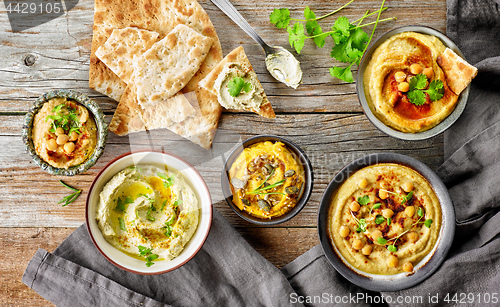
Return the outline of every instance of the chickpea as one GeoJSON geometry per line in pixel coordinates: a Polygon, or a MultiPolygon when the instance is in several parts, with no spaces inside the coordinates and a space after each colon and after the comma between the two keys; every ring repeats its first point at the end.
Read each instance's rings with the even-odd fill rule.
{"type": "Polygon", "coordinates": [[[409,232],[407,235],[407,237],[409,241],[409,242],[414,243],[419,239],[419,234],[416,232],[409,232]]]}
{"type": "Polygon", "coordinates": [[[350,211],[351,209],[354,213],[355,212],[359,211],[360,207],[359,203],[356,201],[354,201],[350,203],[349,205],[350,211]]]}
{"type": "Polygon", "coordinates": [[[79,120],[80,124],[83,124],[88,120],[89,116],[88,112],[85,110],[81,110],[81,115],[79,120]]]}
{"type": "Polygon", "coordinates": [[[66,134],[62,134],[58,136],[56,142],[59,145],[63,145],[68,142],[69,138],[66,134]]]}
{"type": "Polygon", "coordinates": [[[339,232],[340,236],[344,238],[348,236],[350,232],[350,229],[346,226],[342,225],[344,226],[341,226],[339,232]]]}
{"type": "Polygon", "coordinates": [[[387,219],[387,218],[391,218],[394,214],[393,210],[389,209],[384,209],[382,212],[382,216],[387,219]]]}
{"type": "Polygon", "coordinates": [[[366,256],[370,255],[373,249],[374,248],[370,245],[365,245],[362,249],[362,254],[366,256]]]}
{"type": "Polygon", "coordinates": [[[364,189],[368,186],[368,182],[366,178],[362,178],[364,179],[361,179],[359,183],[358,182],[358,186],[362,189],[364,189]]]}
{"type": "Polygon", "coordinates": [[[61,135],[65,133],[64,129],[62,127],[58,127],[57,129],[56,127],[55,133],[57,136],[61,135]]]}
{"type": "Polygon", "coordinates": [[[372,240],[376,242],[378,238],[383,236],[382,232],[379,230],[377,229],[371,232],[372,238],[372,240]]]}
{"type": "Polygon", "coordinates": [[[406,82],[410,83],[412,78],[415,76],[412,75],[408,75],[406,79],[406,82]]]}
{"type": "Polygon", "coordinates": [[[361,250],[363,248],[364,244],[360,239],[355,239],[352,244],[352,247],[357,250],[361,250]]]}
{"type": "Polygon", "coordinates": [[[423,74],[425,74],[428,79],[431,79],[432,78],[434,73],[432,68],[430,67],[423,69],[423,74]]]}
{"type": "Polygon", "coordinates": [[[379,192],[378,193],[380,198],[383,199],[387,199],[389,195],[388,194],[386,190],[379,190],[379,192]]]}
{"type": "Polygon", "coordinates": [[[407,217],[413,217],[415,213],[415,208],[413,206],[409,206],[405,208],[404,213],[407,217]]]}
{"type": "Polygon", "coordinates": [[[75,149],[75,144],[72,142],[68,142],[66,143],[65,143],[63,147],[65,152],[68,153],[72,153],[75,149]]]}
{"type": "Polygon", "coordinates": [[[417,63],[415,63],[411,65],[410,68],[411,73],[415,75],[422,73],[423,69],[423,67],[419,64],[417,63]]]}
{"type": "Polygon", "coordinates": [[[409,83],[406,82],[402,82],[398,84],[398,90],[402,92],[408,92],[410,87],[409,88],[409,83]]]}
{"type": "Polygon", "coordinates": [[[406,74],[402,71],[397,71],[399,72],[396,72],[394,76],[396,81],[399,83],[403,82],[406,78],[406,74]]]}
{"type": "Polygon", "coordinates": [[[46,148],[50,151],[54,151],[56,150],[58,146],[55,139],[51,138],[53,139],[49,139],[46,144],[46,148]]]}
{"type": "Polygon", "coordinates": [[[404,191],[408,193],[414,189],[414,187],[412,183],[410,182],[405,182],[401,187],[404,191]]]}
{"type": "Polygon", "coordinates": [[[412,272],[414,267],[413,268],[413,264],[410,262],[405,262],[403,265],[403,270],[406,272],[412,272]]]}
{"type": "Polygon", "coordinates": [[[74,141],[78,140],[79,135],[78,134],[77,132],[73,131],[72,131],[69,137],[69,141],[75,142],[74,141]]]}
{"type": "Polygon", "coordinates": [[[395,268],[399,265],[399,261],[397,257],[393,255],[391,255],[386,259],[386,263],[389,267],[394,268],[395,268]]]}

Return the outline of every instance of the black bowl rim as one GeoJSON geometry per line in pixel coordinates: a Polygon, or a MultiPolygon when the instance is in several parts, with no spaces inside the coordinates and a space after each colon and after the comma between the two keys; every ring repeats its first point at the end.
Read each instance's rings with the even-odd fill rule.
{"type": "Polygon", "coordinates": [[[386,125],[373,113],[368,105],[363,86],[363,75],[366,66],[376,48],[386,40],[394,35],[405,32],[416,32],[424,34],[433,35],[439,38],[445,46],[451,49],[464,59],[466,59],[464,55],[455,43],[447,36],[438,30],[428,26],[418,25],[406,25],[389,30],[377,38],[368,48],[362,58],[358,67],[358,72],[356,78],[356,89],[358,100],[362,107],[363,111],[372,124],[387,135],[404,140],[422,140],[430,138],[440,134],[445,131],[456,122],[463,112],[466,106],[470,90],[470,84],[461,93],[455,109],[442,121],[434,127],[428,130],[416,133],[409,133],[396,130],[386,125]]]}
{"type": "Polygon", "coordinates": [[[354,284],[371,291],[395,291],[405,289],[420,283],[434,273],[439,267],[443,261],[451,246],[454,238],[455,228],[455,213],[453,204],[447,188],[435,172],[431,170],[428,166],[418,160],[405,155],[393,153],[373,153],[360,158],[353,161],[340,170],[328,185],[321,199],[319,208],[317,225],[319,240],[326,258],[329,262],[341,275],[354,284]],[[418,172],[426,178],[433,188],[441,204],[442,218],[442,223],[441,232],[434,253],[428,262],[410,275],[397,278],[382,280],[376,280],[372,278],[358,274],[347,266],[336,252],[329,237],[327,226],[328,220],[328,212],[332,198],[338,188],[348,177],[347,175],[351,174],[364,167],[379,163],[395,163],[410,167],[418,172]],[[344,178],[339,181],[338,178],[344,178]]]}
{"type": "Polygon", "coordinates": [[[251,223],[264,226],[265,225],[276,225],[288,221],[298,214],[306,205],[311,195],[313,187],[313,169],[311,163],[303,150],[293,142],[285,138],[275,135],[258,135],[249,138],[239,143],[232,148],[227,156],[228,157],[224,163],[223,169],[221,175],[221,182],[223,195],[229,205],[238,216],[251,223]],[[268,220],[260,219],[240,210],[232,201],[232,194],[229,183],[228,174],[230,167],[241,151],[248,146],[263,141],[281,141],[299,157],[304,168],[305,176],[305,181],[304,190],[298,203],[288,212],[281,216],[268,220]]]}

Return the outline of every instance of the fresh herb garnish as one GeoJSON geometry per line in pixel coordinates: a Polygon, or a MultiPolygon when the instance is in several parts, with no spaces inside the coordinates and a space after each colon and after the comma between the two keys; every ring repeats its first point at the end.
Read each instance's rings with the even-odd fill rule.
{"type": "Polygon", "coordinates": [[[388,248],[389,251],[393,252],[397,252],[397,247],[394,245],[389,245],[388,248]]]}
{"type": "Polygon", "coordinates": [[[68,185],[61,180],[59,180],[60,183],[69,189],[75,192],[73,192],[73,193],[67,196],[66,196],[59,201],[58,204],[65,203],[61,206],[63,207],[68,205],[71,203],[81,194],[82,190],[79,190],[68,185]]]}
{"type": "Polygon", "coordinates": [[[173,174],[169,177],[167,178],[165,174],[159,173],[157,173],[158,177],[159,177],[164,180],[163,181],[164,188],[166,189],[173,185],[174,177],[175,179],[175,174],[173,174]]]}
{"type": "Polygon", "coordinates": [[[361,205],[367,205],[370,201],[370,197],[368,195],[364,195],[366,196],[360,197],[357,198],[357,202],[361,205]]]}
{"type": "Polygon", "coordinates": [[[432,219],[428,219],[424,221],[424,225],[428,228],[430,228],[431,225],[433,221],[432,219]]]}
{"type": "Polygon", "coordinates": [[[81,133],[80,128],[79,116],[76,112],[76,109],[70,107],[65,104],[60,104],[56,106],[52,109],[53,115],[48,115],[45,119],[45,121],[52,120],[51,127],[49,130],[50,132],[55,133],[57,128],[61,128],[68,132],[68,136],[73,130],[79,134],[81,133]],[[68,112],[61,112],[65,106],[67,111],[68,112]]]}
{"type": "Polygon", "coordinates": [[[173,224],[175,223],[177,216],[175,212],[176,211],[174,211],[172,216],[169,221],[165,222],[165,227],[163,228],[167,230],[164,232],[165,236],[170,237],[172,233],[173,229],[173,224]]]}
{"type": "Polygon", "coordinates": [[[179,205],[183,204],[183,200],[182,199],[178,199],[174,202],[173,206],[175,210],[179,205]]]}
{"type": "Polygon", "coordinates": [[[146,266],[149,267],[153,265],[154,264],[153,261],[159,258],[159,255],[155,254],[152,253],[152,249],[151,248],[147,248],[143,246],[139,245],[138,247],[139,251],[139,256],[144,257],[146,261],[146,266]]]}
{"type": "Polygon", "coordinates": [[[275,171],[274,167],[269,175],[266,178],[256,189],[250,192],[247,193],[250,194],[256,194],[260,195],[265,194],[276,194],[285,195],[284,193],[278,192],[264,192],[267,190],[283,185],[286,180],[287,179],[283,179],[274,183],[275,184],[265,185],[268,181],[273,175],[275,171]]]}
{"type": "Polygon", "coordinates": [[[364,219],[359,219],[356,231],[359,232],[366,232],[366,220],[364,219]]]}
{"type": "Polygon", "coordinates": [[[391,218],[387,218],[387,225],[390,226],[392,222],[391,218]]]}
{"type": "Polygon", "coordinates": [[[247,94],[252,88],[252,84],[248,82],[244,81],[244,79],[240,77],[234,77],[233,79],[228,82],[227,86],[229,94],[233,97],[235,97],[239,96],[242,90],[246,92],[247,94]]]}
{"type": "Polygon", "coordinates": [[[381,207],[381,203],[378,203],[374,204],[370,211],[370,216],[372,212],[372,211],[376,209],[379,209],[381,207]]]}
{"type": "Polygon", "coordinates": [[[128,232],[124,221],[123,218],[118,217],[120,218],[118,218],[119,224],[120,229],[126,232],[128,232]]]}
{"type": "Polygon", "coordinates": [[[388,241],[384,238],[382,237],[378,237],[377,240],[378,243],[382,245],[388,244],[387,243],[388,241]]]}
{"type": "Polygon", "coordinates": [[[375,223],[378,225],[384,222],[385,220],[385,218],[381,215],[377,215],[375,219],[375,223]]]}
{"type": "Polygon", "coordinates": [[[116,208],[115,206],[115,211],[120,211],[122,212],[126,210],[126,205],[133,203],[133,199],[129,196],[128,196],[124,199],[123,199],[120,197],[118,198],[116,208]]]}
{"type": "Polygon", "coordinates": [[[353,82],[353,78],[351,68],[355,62],[358,65],[362,57],[373,36],[376,27],[379,22],[391,20],[396,18],[380,19],[380,13],[388,8],[384,8],[385,0],[383,0],[380,9],[371,13],[367,12],[360,18],[350,23],[347,17],[342,16],[336,19],[330,31],[324,32],[318,22],[318,20],[325,18],[339,11],[354,1],[352,0],[341,7],[323,16],[317,17],[313,11],[307,6],[304,10],[304,15],[305,19],[299,19],[291,18],[289,9],[285,8],[278,9],[274,9],[270,16],[270,22],[280,29],[286,28],[289,35],[289,43],[299,55],[304,45],[306,39],[313,39],[314,43],[320,48],[324,47],[326,38],[331,35],[335,44],[330,55],[338,61],[351,64],[346,67],[330,67],[330,73],[331,75],[347,82],[353,82]],[[364,19],[377,13],[376,21],[368,23],[362,24],[364,19]],[[361,28],[370,25],[374,26],[370,37],[361,28]],[[298,21],[291,26],[290,21],[298,21]],[[306,22],[304,27],[302,22],[306,22]]]}
{"type": "Polygon", "coordinates": [[[409,90],[407,95],[410,102],[418,106],[425,104],[426,100],[425,92],[428,94],[431,101],[436,101],[442,98],[444,94],[444,86],[442,81],[437,79],[430,82],[427,90],[425,89],[427,85],[427,76],[421,73],[411,78],[409,85],[409,90]]]}
{"type": "Polygon", "coordinates": [[[403,201],[402,199],[401,205],[403,205],[411,199],[413,195],[413,191],[411,191],[405,196],[403,196],[403,201]]]}

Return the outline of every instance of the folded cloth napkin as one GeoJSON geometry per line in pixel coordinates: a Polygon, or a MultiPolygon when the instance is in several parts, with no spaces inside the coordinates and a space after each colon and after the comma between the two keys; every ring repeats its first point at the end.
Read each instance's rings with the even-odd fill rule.
{"type": "Polygon", "coordinates": [[[448,186],[456,209],[457,227],[456,237],[446,260],[432,276],[415,287],[392,293],[376,293],[367,291],[348,282],[331,267],[318,245],[279,270],[260,255],[239,235],[217,211],[207,241],[197,255],[181,268],[165,274],[153,276],[137,275],[120,270],[107,261],[94,247],[84,225],[71,234],[52,254],[40,248],[31,260],[23,276],[23,282],[47,299],[59,306],[175,306],[275,306],[328,305],[339,301],[342,305],[363,306],[382,301],[389,305],[403,305],[397,298],[402,297],[404,305],[430,305],[438,300],[438,306],[444,306],[446,294],[453,306],[453,295],[466,294],[468,300],[473,294],[475,303],[480,305],[495,304],[494,296],[500,298],[500,211],[500,16],[498,0],[447,0],[448,34],[459,46],[469,61],[480,70],[472,85],[468,103],[463,115],[445,134],[445,161],[437,172],[448,186]]]}

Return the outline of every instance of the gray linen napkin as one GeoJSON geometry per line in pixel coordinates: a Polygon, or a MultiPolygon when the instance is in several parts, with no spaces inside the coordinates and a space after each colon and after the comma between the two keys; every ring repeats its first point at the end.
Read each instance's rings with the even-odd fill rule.
{"type": "Polygon", "coordinates": [[[485,305],[486,294],[492,306],[494,293],[500,297],[500,159],[500,15],[498,4],[491,0],[447,0],[448,34],[459,46],[469,61],[477,66],[480,72],[473,82],[466,110],[457,123],[445,133],[445,161],[438,171],[450,190],[456,210],[457,228],[455,241],[444,263],[430,278],[413,288],[391,293],[376,293],[367,291],[348,282],[333,269],[324,256],[320,246],[315,247],[284,267],[281,272],[249,246],[218,212],[214,212],[214,220],[210,234],[204,246],[196,256],[184,266],[172,272],[156,276],[135,275],[118,269],[104,259],[94,247],[84,226],[75,231],[52,254],[40,249],[30,262],[23,277],[23,282],[47,299],[59,306],[163,306],[167,303],[176,306],[263,306],[308,305],[327,306],[339,301],[342,305],[363,306],[382,297],[395,299],[391,302],[384,300],[387,305],[431,305],[437,297],[439,306],[446,305],[444,299],[448,293],[451,300],[455,293],[474,294],[474,305],[485,305]],[[395,300],[399,297],[417,301],[400,303],[395,300]]]}
{"type": "Polygon", "coordinates": [[[120,306],[163,306],[167,303],[174,306],[288,306],[288,298],[294,291],[280,271],[257,252],[241,237],[215,209],[214,218],[209,235],[202,249],[186,264],[180,268],[168,273],[152,276],[147,276],[130,273],[119,269],[105,259],[92,244],[85,224],[73,232],[52,254],[40,248],[29,263],[22,280],[27,285],[44,297],[59,306],[105,306],[109,307],[120,306]]]}

